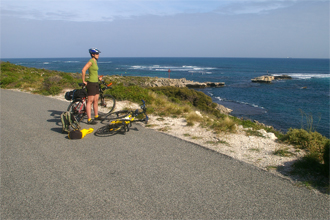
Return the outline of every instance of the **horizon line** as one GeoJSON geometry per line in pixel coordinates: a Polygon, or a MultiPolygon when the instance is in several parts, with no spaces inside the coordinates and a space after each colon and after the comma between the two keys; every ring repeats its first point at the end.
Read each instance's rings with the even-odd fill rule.
{"type": "MultiPolygon", "coordinates": [[[[143,56],[139,57],[131,56],[133,57],[125,56],[121,56],[115,57],[117,56],[112,56],[110,57],[100,57],[100,59],[105,58],[227,58],[236,59],[234,58],[240,59],[244,58],[245,59],[330,59],[330,57],[328,58],[304,58],[286,57],[211,57],[213,56],[208,57],[204,57],[190,56],[192,57],[186,56],[179,57],[171,56],[154,56],[156,57],[148,56],[143,56]]],[[[83,59],[88,58],[90,57],[29,57],[11,58],[5,58],[1,57],[0,60],[0,61],[3,59],[65,59],[76,58],[80,59],[85,58],[83,59]]]]}

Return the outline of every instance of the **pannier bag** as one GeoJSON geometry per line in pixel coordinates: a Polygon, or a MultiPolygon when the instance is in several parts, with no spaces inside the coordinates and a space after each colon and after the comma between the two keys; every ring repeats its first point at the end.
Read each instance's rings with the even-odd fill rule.
{"type": "Polygon", "coordinates": [[[65,93],[65,99],[69,101],[71,101],[73,99],[73,95],[75,90],[71,91],[69,91],[65,93]]]}
{"type": "Polygon", "coordinates": [[[77,91],[76,89],[73,95],[74,100],[75,99],[79,98],[83,98],[87,97],[87,91],[84,89],[78,89],[77,91]]]}
{"type": "Polygon", "coordinates": [[[71,99],[76,99],[81,98],[79,99],[86,97],[87,97],[87,91],[84,89],[76,89],[78,90],[69,91],[65,93],[65,99],[69,101],[73,100],[71,99]]]}
{"type": "Polygon", "coordinates": [[[73,112],[66,111],[68,112],[63,112],[60,117],[61,118],[62,126],[62,133],[66,132],[68,133],[72,130],[79,130],[80,128],[79,122],[76,119],[72,113],[73,112]]]}

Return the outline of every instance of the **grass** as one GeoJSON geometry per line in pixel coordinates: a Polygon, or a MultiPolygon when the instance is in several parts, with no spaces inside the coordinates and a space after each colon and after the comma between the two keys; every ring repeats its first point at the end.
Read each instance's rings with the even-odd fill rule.
{"type": "Polygon", "coordinates": [[[282,148],[284,147],[280,148],[279,148],[275,150],[273,154],[278,156],[285,157],[289,157],[295,155],[289,151],[287,150],[290,149],[286,147],[282,148]]]}
{"type": "Polygon", "coordinates": [[[246,130],[245,132],[247,136],[256,136],[265,138],[260,132],[255,130],[249,129],[250,130],[246,130]]]}
{"type": "Polygon", "coordinates": [[[267,166],[267,170],[270,171],[270,170],[274,170],[278,169],[278,166],[267,166]]]}

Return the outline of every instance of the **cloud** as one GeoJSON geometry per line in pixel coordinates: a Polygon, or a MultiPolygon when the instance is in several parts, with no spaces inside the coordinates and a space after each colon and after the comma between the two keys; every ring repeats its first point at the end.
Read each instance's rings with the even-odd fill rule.
{"type": "MultiPolygon", "coordinates": [[[[88,0],[13,0],[2,0],[1,5],[1,16],[12,16],[20,18],[39,20],[55,20],[78,21],[112,21],[116,19],[126,19],[138,16],[154,15],[161,16],[170,16],[178,14],[191,13],[206,13],[214,11],[218,8],[218,12],[233,12],[245,10],[247,5],[251,5],[248,1],[229,0],[231,1],[216,0],[201,0],[197,1],[185,0],[105,0],[98,0],[94,1],[88,0]]],[[[252,1],[253,3],[257,1],[252,1]]]]}
{"type": "MultiPolygon", "coordinates": [[[[119,19],[129,19],[138,17],[151,15],[158,16],[172,16],[180,14],[184,14],[213,13],[225,15],[258,14],[265,14],[270,13],[276,10],[292,6],[299,2],[307,1],[305,0],[194,0],[105,0],[2,0],[0,13],[2,18],[11,17],[38,20],[55,20],[83,22],[113,21],[119,19]]],[[[319,2],[328,0],[318,0],[319,2]]]]}
{"type": "Polygon", "coordinates": [[[272,1],[266,0],[242,0],[238,1],[233,1],[222,7],[217,8],[214,12],[222,14],[229,14],[233,15],[238,14],[252,14],[267,13],[273,10],[289,7],[297,3],[297,0],[270,0],[272,1]]]}

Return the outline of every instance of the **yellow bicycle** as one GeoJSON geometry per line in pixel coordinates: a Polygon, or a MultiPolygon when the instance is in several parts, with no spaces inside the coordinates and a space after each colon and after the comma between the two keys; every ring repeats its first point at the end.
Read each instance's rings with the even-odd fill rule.
{"type": "Polygon", "coordinates": [[[146,111],[145,102],[146,101],[142,100],[143,104],[141,106],[142,112],[137,109],[135,111],[131,111],[125,118],[118,118],[110,121],[107,125],[100,128],[94,133],[97,136],[111,136],[115,134],[120,133],[124,134],[129,131],[129,129],[132,125],[132,123],[137,122],[144,122],[146,125],[148,122],[148,117],[146,111]],[[145,116],[143,117],[142,118],[142,119],[138,116],[143,115],[145,116]]]}

